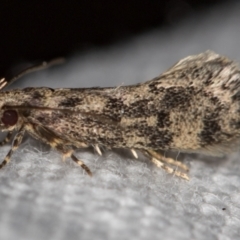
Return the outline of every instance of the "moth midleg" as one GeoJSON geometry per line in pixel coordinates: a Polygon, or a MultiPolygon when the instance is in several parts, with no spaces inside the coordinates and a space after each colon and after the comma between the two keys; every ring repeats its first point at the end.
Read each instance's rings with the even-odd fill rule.
{"type": "Polygon", "coordinates": [[[9,131],[3,140],[0,142],[0,146],[4,146],[6,144],[10,141],[13,135],[13,131],[9,131]]]}
{"type": "MultiPolygon", "coordinates": [[[[61,153],[62,153],[64,158],[67,157],[69,157],[84,169],[88,174],[88,175],[92,176],[92,174],[89,168],[80,160],[74,155],[73,156],[73,151],[72,147],[69,146],[70,141],[69,143],[67,140],[63,139],[55,134],[54,132],[44,127],[39,125],[35,127],[29,125],[28,128],[29,133],[36,137],[37,138],[48,144],[52,147],[54,148],[61,153]]],[[[87,145],[86,144],[82,142],[78,142],[78,147],[87,147],[87,145]]]]}
{"type": "Polygon", "coordinates": [[[158,167],[163,169],[168,173],[178,176],[184,179],[189,180],[189,178],[187,174],[183,172],[177,170],[171,167],[166,165],[166,163],[168,164],[175,165],[175,166],[180,168],[183,170],[188,171],[188,169],[186,165],[180,162],[170,158],[167,158],[163,156],[159,153],[152,150],[145,150],[144,153],[151,157],[151,161],[158,167]]]}
{"type": "Polygon", "coordinates": [[[56,146],[55,144],[55,149],[56,149],[61,153],[62,153],[64,157],[69,157],[75,162],[79,165],[86,171],[89,176],[92,176],[92,172],[91,171],[84,162],[77,158],[73,153],[73,149],[69,147],[66,147],[62,144],[57,144],[56,146]]]}
{"type": "Polygon", "coordinates": [[[7,164],[9,162],[14,151],[18,148],[22,141],[25,131],[24,127],[22,126],[20,130],[18,131],[13,140],[13,142],[12,146],[10,150],[3,161],[0,165],[0,169],[1,168],[7,164]]]}
{"type": "Polygon", "coordinates": [[[84,162],[80,160],[73,154],[71,154],[71,159],[79,165],[86,171],[89,176],[92,176],[92,172],[91,171],[84,162]]]}

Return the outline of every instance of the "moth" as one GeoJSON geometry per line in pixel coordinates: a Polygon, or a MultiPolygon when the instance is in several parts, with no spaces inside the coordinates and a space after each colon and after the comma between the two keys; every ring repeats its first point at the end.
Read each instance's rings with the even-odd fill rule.
{"type": "MultiPolygon", "coordinates": [[[[0,130],[9,132],[1,144],[2,146],[13,138],[12,147],[1,164],[0,169],[9,162],[12,154],[19,146],[25,133],[51,146],[66,157],[70,158],[78,164],[90,175],[92,174],[89,168],[79,159],[74,155],[74,151],[79,148],[93,147],[98,154],[102,155],[102,149],[124,148],[131,150],[134,157],[138,157],[137,150],[148,156],[151,161],[168,172],[187,179],[188,167],[181,162],[163,156],[160,151],[198,152],[206,154],[218,154],[225,153],[233,148],[238,146],[240,134],[240,71],[238,66],[234,61],[210,51],[187,57],[178,62],[167,71],[151,80],[134,85],[103,88],[91,88],[55,89],[44,87],[17,89],[0,92],[0,130]]],[[[3,89],[21,76],[38,69],[48,67],[52,62],[39,65],[25,70],[12,79],[8,80],[3,77],[0,81],[0,89],[3,89]]]]}

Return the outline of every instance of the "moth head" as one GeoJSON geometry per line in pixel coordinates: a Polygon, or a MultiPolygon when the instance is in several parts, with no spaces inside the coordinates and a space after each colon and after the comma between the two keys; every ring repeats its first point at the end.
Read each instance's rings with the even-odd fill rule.
{"type": "Polygon", "coordinates": [[[0,130],[3,131],[10,131],[16,128],[18,124],[18,118],[19,120],[18,112],[16,110],[12,109],[2,109],[0,112],[0,130]]]}

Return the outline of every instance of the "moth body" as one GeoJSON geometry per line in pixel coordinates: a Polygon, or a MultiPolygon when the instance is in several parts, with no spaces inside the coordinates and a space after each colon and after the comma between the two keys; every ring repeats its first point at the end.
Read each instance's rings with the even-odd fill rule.
{"type": "Polygon", "coordinates": [[[50,145],[67,156],[72,157],[75,149],[94,146],[100,155],[102,147],[110,149],[115,148],[127,148],[132,150],[135,156],[135,150],[139,150],[160,161],[158,150],[172,150],[186,152],[201,152],[211,154],[223,153],[239,145],[240,129],[240,71],[237,63],[210,51],[201,54],[184,58],[163,74],[147,82],[134,85],[114,88],[59,89],[41,88],[30,88],[13,90],[1,92],[0,99],[0,127],[2,131],[11,131],[27,132],[34,137],[50,145]]]}

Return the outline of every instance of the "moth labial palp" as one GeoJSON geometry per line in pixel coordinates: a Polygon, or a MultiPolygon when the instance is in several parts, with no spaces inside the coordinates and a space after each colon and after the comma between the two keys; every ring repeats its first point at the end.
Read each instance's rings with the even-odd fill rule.
{"type": "MultiPolygon", "coordinates": [[[[154,164],[170,173],[185,179],[189,179],[187,166],[181,162],[162,156],[159,151],[197,152],[208,154],[219,154],[224,153],[238,146],[240,134],[240,71],[238,66],[234,61],[210,51],[199,54],[187,57],[181,60],[168,70],[154,79],[136,85],[102,88],[51,89],[46,87],[18,89],[0,92],[0,130],[9,132],[6,138],[0,145],[8,143],[12,136],[12,132],[16,129],[12,147],[0,167],[4,166],[10,159],[13,152],[20,144],[25,132],[49,145],[78,164],[90,175],[92,174],[89,168],[73,154],[76,148],[85,148],[93,146],[98,154],[102,155],[101,149],[128,148],[136,159],[139,151],[151,159],[154,164]]],[[[0,79],[0,90],[4,88],[23,75],[37,69],[46,67],[49,65],[45,63],[23,71],[11,80],[0,79]]]]}

